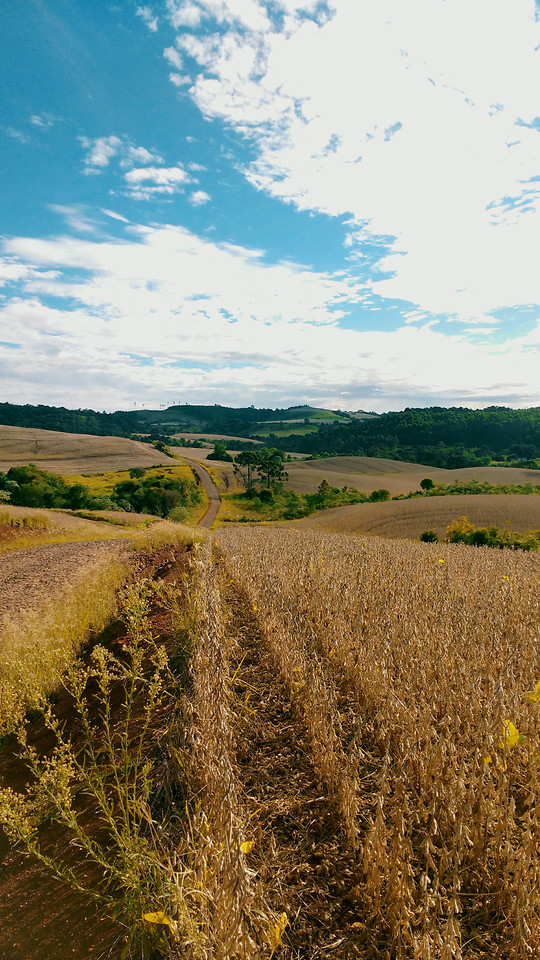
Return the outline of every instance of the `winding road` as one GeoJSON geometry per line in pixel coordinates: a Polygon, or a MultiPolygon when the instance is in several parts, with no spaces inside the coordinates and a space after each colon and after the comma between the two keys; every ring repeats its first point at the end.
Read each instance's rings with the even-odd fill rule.
{"type": "Polygon", "coordinates": [[[216,485],[207,469],[201,463],[197,461],[182,457],[182,458],[198,475],[207,494],[209,499],[209,505],[203,517],[199,520],[198,525],[206,528],[210,528],[215,520],[221,503],[221,499],[216,485]]]}

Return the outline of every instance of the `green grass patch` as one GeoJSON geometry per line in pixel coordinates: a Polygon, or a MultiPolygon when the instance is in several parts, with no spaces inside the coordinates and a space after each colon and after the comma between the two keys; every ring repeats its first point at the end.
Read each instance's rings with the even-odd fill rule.
{"type": "Polygon", "coordinates": [[[274,436],[282,438],[288,436],[301,436],[317,432],[319,427],[315,424],[292,424],[289,426],[279,423],[262,426],[256,425],[252,431],[252,435],[257,438],[269,437],[274,436]]]}
{"type": "Polygon", "coordinates": [[[301,494],[285,489],[279,484],[273,490],[265,489],[249,491],[239,494],[226,494],[222,496],[223,508],[220,516],[221,522],[266,522],[299,519],[318,511],[342,505],[369,502],[377,502],[391,499],[389,493],[386,489],[376,490],[369,494],[347,487],[341,489],[331,486],[323,479],[316,494],[301,494]]]}

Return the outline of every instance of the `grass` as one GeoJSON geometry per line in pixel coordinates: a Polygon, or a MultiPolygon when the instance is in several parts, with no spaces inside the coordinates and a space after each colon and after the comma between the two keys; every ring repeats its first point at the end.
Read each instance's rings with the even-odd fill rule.
{"type": "Polygon", "coordinates": [[[128,574],[128,565],[115,556],[108,555],[102,558],[93,557],[90,562],[82,563],[78,572],[55,599],[49,601],[45,595],[40,604],[10,617],[3,625],[3,640],[0,652],[0,699],[2,703],[0,732],[10,731],[18,724],[27,708],[38,706],[44,697],[54,689],[62,674],[73,660],[88,637],[103,630],[115,611],[117,589],[128,574]]]}
{"type": "MultiPolygon", "coordinates": [[[[129,468],[125,470],[107,471],[100,473],[84,474],[76,473],[63,475],[63,479],[70,484],[83,484],[89,488],[93,496],[110,496],[116,483],[130,480],[129,468]]],[[[193,480],[193,474],[188,465],[184,463],[170,465],[170,461],[165,465],[154,466],[146,468],[145,477],[162,476],[172,477],[178,479],[193,480]]]]}
{"type": "Polygon", "coordinates": [[[318,426],[315,424],[290,424],[290,426],[281,426],[281,422],[263,426],[261,425],[254,425],[253,434],[256,438],[267,437],[273,434],[280,437],[307,435],[318,431],[318,426]]]}

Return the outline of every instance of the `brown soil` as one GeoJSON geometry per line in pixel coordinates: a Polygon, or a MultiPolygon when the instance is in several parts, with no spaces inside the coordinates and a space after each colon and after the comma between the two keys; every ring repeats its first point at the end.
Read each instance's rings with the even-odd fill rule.
{"type": "MultiPolygon", "coordinates": [[[[124,944],[122,927],[104,915],[89,898],[60,881],[17,848],[11,849],[0,831],[0,960],[85,960],[108,957],[115,960],[120,957],[124,944]]],[[[22,788],[27,778],[24,762],[19,759],[16,743],[11,739],[5,742],[0,753],[0,785],[22,788]]],[[[65,832],[56,825],[50,823],[41,829],[40,840],[46,853],[58,850],[69,865],[81,867],[80,851],[67,841],[65,832]]],[[[152,567],[146,571],[168,579],[178,579],[185,565],[186,556],[184,546],[173,553],[169,547],[161,556],[152,558],[152,567]]],[[[41,755],[46,755],[52,747],[51,738],[39,717],[28,722],[28,740],[41,755]]],[[[55,709],[59,717],[70,727],[76,721],[69,695],[60,688],[55,709]]],[[[101,644],[118,649],[123,643],[122,625],[114,624],[98,639],[101,644]]],[[[162,612],[155,612],[152,619],[153,631],[166,641],[168,621],[162,612]]],[[[100,823],[88,810],[85,826],[93,836],[100,830],[100,823]]],[[[96,879],[95,871],[82,865],[89,882],[96,879]]],[[[116,709],[121,710],[121,701],[117,698],[116,709]]],[[[29,551],[24,555],[27,562],[29,551]]]]}

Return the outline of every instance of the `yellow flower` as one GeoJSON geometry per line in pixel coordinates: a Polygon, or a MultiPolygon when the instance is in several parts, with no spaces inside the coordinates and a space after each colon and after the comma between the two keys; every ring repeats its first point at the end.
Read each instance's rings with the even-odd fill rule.
{"type": "MultiPolygon", "coordinates": [[[[519,733],[516,727],[510,720],[504,719],[502,722],[503,734],[498,743],[499,748],[503,751],[521,744],[526,739],[525,735],[519,733]]],[[[490,754],[484,760],[485,766],[489,768],[494,762],[490,754]]],[[[506,763],[497,763],[497,769],[502,771],[506,769],[506,763]]]]}
{"type": "Polygon", "coordinates": [[[143,920],[150,923],[167,926],[172,929],[173,924],[171,920],[166,915],[163,911],[158,911],[151,913],[147,913],[143,915],[143,920]]]}
{"type": "Polygon", "coordinates": [[[535,702],[540,703],[540,680],[536,685],[533,691],[529,691],[524,694],[524,697],[529,700],[535,702]]]}
{"type": "Polygon", "coordinates": [[[278,922],[271,932],[270,941],[270,945],[272,949],[269,960],[272,958],[276,950],[280,944],[283,933],[288,923],[287,913],[283,912],[280,917],[278,922]]]}
{"type": "Polygon", "coordinates": [[[503,720],[503,737],[500,739],[499,744],[503,750],[520,744],[525,738],[525,736],[520,734],[510,720],[503,720]]]}
{"type": "Polygon", "coordinates": [[[252,840],[250,841],[245,841],[240,844],[240,850],[245,854],[247,854],[251,852],[254,846],[254,841],[252,840]]]}

